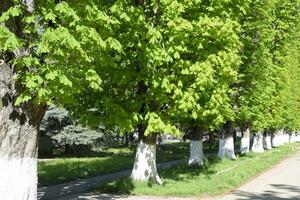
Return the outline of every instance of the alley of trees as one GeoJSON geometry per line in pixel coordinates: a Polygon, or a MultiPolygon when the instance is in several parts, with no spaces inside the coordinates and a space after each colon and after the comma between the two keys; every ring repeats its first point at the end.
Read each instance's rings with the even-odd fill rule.
{"type": "Polygon", "coordinates": [[[250,148],[250,132],[254,133],[252,151],[261,152],[289,141],[295,141],[296,134],[300,129],[300,20],[299,0],[121,0],[42,0],[1,0],[0,7],[0,187],[1,200],[35,200],[37,193],[37,163],[38,129],[48,107],[54,105],[68,108],[73,118],[78,119],[83,126],[95,128],[100,126],[123,134],[137,130],[139,142],[136,153],[136,157],[131,176],[133,180],[162,183],[156,169],[156,142],[158,134],[163,133],[180,136],[186,133],[191,141],[190,165],[202,165],[203,147],[202,141],[203,135],[217,133],[219,137],[219,148],[218,157],[223,158],[236,159],[235,154],[233,136],[236,131],[242,133],[241,152],[247,154],[250,148]]]}

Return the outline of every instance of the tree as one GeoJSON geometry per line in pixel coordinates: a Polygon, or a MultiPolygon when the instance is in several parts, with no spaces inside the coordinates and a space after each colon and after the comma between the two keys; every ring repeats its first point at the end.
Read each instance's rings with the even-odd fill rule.
{"type": "Polygon", "coordinates": [[[40,126],[39,131],[38,152],[38,156],[41,157],[48,156],[48,157],[53,155],[54,153],[55,145],[52,136],[55,135],[61,131],[65,127],[71,124],[71,120],[70,120],[68,111],[66,109],[62,108],[58,108],[52,105],[53,106],[49,106],[48,110],[46,111],[40,126]]]}
{"type": "Polygon", "coordinates": [[[293,52],[298,51],[298,40],[297,36],[299,33],[299,1],[285,0],[287,1],[276,1],[275,16],[273,24],[274,30],[275,31],[272,49],[273,58],[273,62],[275,66],[276,73],[275,80],[276,86],[275,95],[276,99],[271,109],[272,109],[274,116],[274,123],[272,124],[272,128],[280,131],[276,132],[282,134],[274,135],[275,139],[273,142],[275,146],[289,142],[289,137],[286,131],[294,130],[299,128],[296,115],[299,110],[299,104],[297,99],[299,94],[295,88],[299,83],[297,78],[292,76],[297,75],[299,69],[298,58],[293,52]],[[291,57],[292,53],[295,56],[291,57]],[[279,137],[279,139],[275,138],[279,137]]]}
{"type": "MultiPolygon", "coordinates": [[[[251,2],[251,8],[245,18],[243,25],[243,41],[244,45],[243,52],[243,65],[241,65],[239,83],[237,89],[238,91],[236,119],[238,125],[245,131],[249,132],[248,128],[251,128],[254,133],[254,144],[252,148],[254,152],[263,152],[263,142],[268,150],[270,146],[270,136],[272,132],[285,128],[294,126],[296,117],[294,111],[297,110],[295,94],[291,94],[291,85],[295,86],[296,79],[290,79],[288,74],[298,68],[297,64],[288,57],[289,53],[294,48],[292,44],[296,41],[295,36],[296,19],[298,15],[298,1],[254,1],[251,2]],[[293,63],[294,69],[291,71],[289,62],[293,63]]],[[[246,139],[245,141],[249,146],[249,139],[246,139]]],[[[283,141],[285,138],[281,138],[277,141],[283,141]]],[[[246,145],[242,144],[243,148],[246,145]]]]}
{"type": "Polygon", "coordinates": [[[232,19],[214,15],[220,7],[225,11],[225,7],[218,3],[210,5],[205,4],[201,1],[168,1],[137,1],[133,2],[123,1],[116,2],[109,7],[110,15],[119,19],[120,23],[116,27],[114,37],[118,38],[123,53],[113,54],[114,62],[102,71],[103,87],[103,95],[89,92],[80,97],[80,104],[84,103],[85,109],[91,111],[85,116],[81,116],[83,121],[94,121],[108,125],[120,127],[120,130],[129,131],[137,129],[139,133],[139,145],[137,149],[136,159],[132,173],[132,178],[136,180],[150,180],[158,183],[162,183],[157,173],[155,161],[155,151],[156,137],[158,133],[164,133],[179,134],[179,126],[180,122],[194,119],[199,125],[207,123],[206,130],[220,125],[228,118],[233,116],[231,108],[231,90],[229,85],[237,79],[237,68],[240,63],[239,50],[241,45],[237,34],[239,29],[238,23],[232,19]]]}
{"type": "Polygon", "coordinates": [[[115,48],[112,44],[114,38],[108,38],[106,33],[110,31],[110,27],[114,23],[114,19],[107,19],[103,13],[95,11],[93,2],[85,3],[82,7],[80,3],[72,7],[65,1],[58,2],[53,0],[39,1],[26,0],[22,1],[2,0],[0,8],[1,15],[0,20],[0,97],[1,101],[0,108],[0,188],[1,198],[6,200],[17,199],[36,199],[37,189],[37,146],[38,128],[48,105],[53,102],[58,105],[72,103],[72,99],[88,88],[95,90],[100,90],[101,80],[94,68],[100,68],[102,63],[108,62],[109,58],[108,52],[115,48]],[[94,28],[96,20],[98,27],[102,24],[102,29],[94,28]],[[85,18],[84,22],[81,18],[85,18]]]}
{"type": "Polygon", "coordinates": [[[272,25],[274,17],[273,15],[274,7],[274,1],[260,1],[252,0],[242,25],[242,38],[244,46],[242,51],[243,59],[243,63],[239,70],[239,83],[237,86],[237,98],[236,121],[237,124],[241,129],[243,133],[241,148],[246,149],[246,151],[240,150],[244,153],[247,153],[250,145],[250,128],[254,133],[255,131],[253,151],[263,151],[263,138],[262,133],[269,125],[272,120],[272,116],[269,110],[275,98],[273,94],[275,89],[275,85],[273,76],[275,72],[273,63],[271,50],[274,33],[272,25]]]}

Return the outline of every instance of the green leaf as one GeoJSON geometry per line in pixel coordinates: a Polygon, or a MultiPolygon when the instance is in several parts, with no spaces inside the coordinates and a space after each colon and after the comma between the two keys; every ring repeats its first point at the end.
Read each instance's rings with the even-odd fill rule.
{"type": "Polygon", "coordinates": [[[25,103],[29,101],[29,99],[30,101],[32,97],[29,95],[24,93],[22,94],[16,99],[15,104],[17,106],[22,105],[20,104],[25,103]]]}
{"type": "Polygon", "coordinates": [[[4,22],[8,20],[11,17],[16,17],[20,15],[21,13],[22,15],[22,10],[20,5],[15,5],[17,6],[13,6],[9,8],[6,12],[2,13],[2,15],[0,17],[0,22],[4,22]]]}
{"type": "Polygon", "coordinates": [[[59,82],[66,86],[72,87],[73,84],[72,83],[65,75],[60,75],[59,80],[59,82]]]}

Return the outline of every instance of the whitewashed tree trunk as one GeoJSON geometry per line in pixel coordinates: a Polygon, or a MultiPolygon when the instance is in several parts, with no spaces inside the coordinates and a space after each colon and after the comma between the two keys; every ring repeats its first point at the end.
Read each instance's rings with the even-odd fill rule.
{"type": "Polygon", "coordinates": [[[295,134],[295,140],[296,142],[300,142],[300,131],[297,131],[295,134]]]}
{"type": "Polygon", "coordinates": [[[296,135],[295,131],[291,131],[293,132],[290,132],[289,137],[289,142],[291,143],[295,143],[296,141],[296,135]]]}
{"type": "Polygon", "coordinates": [[[285,144],[289,143],[289,134],[285,131],[283,131],[283,144],[285,144]]]}
{"type": "Polygon", "coordinates": [[[35,200],[37,197],[37,144],[38,128],[46,109],[46,106],[38,106],[29,102],[18,107],[14,107],[14,101],[18,93],[15,88],[15,81],[13,78],[13,71],[10,65],[3,63],[0,66],[0,132],[0,200],[35,200]]]}
{"type": "Polygon", "coordinates": [[[250,148],[250,130],[248,127],[245,131],[244,129],[243,136],[241,139],[241,143],[240,150],[241,154],[247,154],[249,152],[250,148]]]}
{"type": "Polygon", "coordinates": [[[282,129],[277,131],[276,131],[272,138],[272,147],[278,147],[282,145],[283,144],[282,129]]]}
{"type": "Polygon", "coordinates": [[[238,137],[242,137],[243,136],[242,132],[240,128],[237,128],[235,129],[236,133],[237,138],[238,137]]]}
{"type": "Polygon", "coordinates": [[[280,141],[280,138],[278,134],[276,132],[272,137],[272,147],[276,147],[280,146],[279,139],[280,141]]]}
{"type": "Polygon", "coordinates": [[[272,148],[271,139],[271,135],[270,134],[266,134],[263,138],[263,148],[267,150],[273,149],[272,148]]]}
{"type": "Polygon", "coordinates": [[[230,159],[235,160],[236,158],[234,150],[234,142],[233,137],[232,135],[224,138],[219,138],[219,146],[218,157],[222,159],[225,158],[226,158],[230,159]]]}
{"type": "Polygon", "coordinates": [[[192,140],[190,143],[190,155],[188,163],[188,165],[196,165],[200,166],[203,165],[203,144],[201,140],[192,140]]]}
{"type": "Polygon", "coordinates": [[[279,140],[280,145],[284,145],[286,141],[284,140],[286,140],[285,135],[284,129],[281,129],[280,132],[280,142],[279,140]]]}
{"type": "MultiPolygon", "coordinates": [[[[16,83],[14,76],[15,71],[10,64],[10,60],[6,60],[7,56],[3,53],[0,58],[0,200],[36,200],[37,198],[37,143],[38,131],[39,125],[44,115],[47,106],[39,106],[30,101],[17,107],[14,105],[16,99],[22,91],[21,83],[16,83]]],[[[24,27],[20,19],[15,18],[6,24],[17,36],[30,37],[23,32],[22,31],[24,27]]],[[[34,0],[23,0],[19,2],[26,6],[29,13],[34,11],[34,0]]],[[[20,49],[13,54],[15,55],[10,54],[10,59],[12,55],[16,58],[23,55],[28,55],[31,49],[20,49]]],[[[0,13],[9,8],[12,1],[8,0],[1,0],[0,13]]]]}
{"type": "Polygon", "coordinates": [[[0,174],[1,178],[0,183],[0,188],[1,200],[37,200],[37,158],[16,158],[8,159],[0,158],[0,174]]]}
{"type": "Polygon", "coordinates": [[[258,132],[254,134],[253,143],[251,150],[252,152],[256,153],[260,153],[264,152],[263,141],[263,134],[260,132],[258,132]]]}
{"type": "Polygon", "coordinates": [[[149,181],[154,182],[159,184],[163,184],[157,172],[156,161],[156,146],[155,142],[149,143],[150,142],[145,142],[141,139],[139,143],[137,148],[135,160],[131,175],[131,179],[138,181],[149,181]]]}

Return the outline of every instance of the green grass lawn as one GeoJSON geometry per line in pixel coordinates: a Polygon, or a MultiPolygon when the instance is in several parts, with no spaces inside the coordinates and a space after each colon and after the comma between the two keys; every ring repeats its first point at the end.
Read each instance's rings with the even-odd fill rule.
{"type": "Polygon", "coordinates": [[[181,196],[204,195],[217,195],[228,191],[238,186],[247,180],[257,175],[264,170],[269,168],[296,151],[296,150],[300,148],[300,143],[296,144],[289,144],[266,152],[261,154],[254,154],[252,153],[246,156],[239,156],[236,161],[226,160],[221,160],[212,157],[205,161],[205,166],[201,168],[190,168],[183,164],[169,169],[163,170],[159,172],[164,184],[160,186],[155,184],[133,182],[129,178],[116,181],[97,187],[96,191],[103,193],[117,193],[143,195],[162,195],[181,196]]]}
{"type": "MultiPolygon", "coordinates": [[[[39,186],[49,185],[66,182],[82,178],[114,172],[126,169],[130,169],[133,165],[135,154],[135,147],[131,148],[111,148],[106,150],[104,156],[98,157],[74,158],[61,158],[39,161],[38,166],[39,186]]],[[[171,143],[158,146],[157,151],[157,161],[161,162],[179,159],[184,158],[189,155],[189,143],[171,143]]]]}

